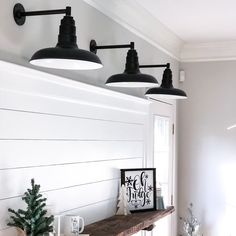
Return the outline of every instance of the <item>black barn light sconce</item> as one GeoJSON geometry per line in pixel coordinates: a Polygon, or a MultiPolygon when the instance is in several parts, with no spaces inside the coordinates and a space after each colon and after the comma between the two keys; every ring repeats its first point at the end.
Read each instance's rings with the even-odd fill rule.
{"type": "Polygon", "coordinates": [[[156,87],[159,85],[158,82],[153,76],[146,74],[141,73],[140,70],[137,51],[135,49],[134,41],[129,44],[117,45],[110,45],[98,46],[95,40],[91,40],[90,43],[90,51],[96,54],[97,50],[104,49],[114,49],[125,48],[129,48],[126,59],[125,71],[123,73],[112,75],[106,82],[106,86],[121,87],[156,87]]]}
{"type": "Polygon", "coordinates": [[[34,65],[44,67],[58,69],[79,70],[83,70],[98,69],[103,67],[99,57],[89,51],[83,50],[78,48],[77,43],[76,31],[75,22],[71,14],[71,7],[67,7],[64,9],[53,10],[33,11],[25,11],[24,7],[18,2],[14,7],[13,14],[15,21],[17,25],[22,25],[25,23],[26,17],[31,16],[47,15],[58,14],[66,14],[61,21],[59,32],[58,41],[56,47],[52,47],[39,50],[34,54],[30,60],[30,63],[34,65]]]}
{"type": "Polygon", "coordinates": [[[151,99],[157,100],[158,99],[185,99],[187,98],[187,94],[184,91],[173,87],[172,74],[172,72],[170,68],[170,64],[168,62],[167,64],[153,65],[141,65],[138,67],[143,68],[147,68],[158,67],[165,68],[163,75],[162,82],[160,87],[156,87],[148,89],[145,95],[147,97],[151,99]]]}

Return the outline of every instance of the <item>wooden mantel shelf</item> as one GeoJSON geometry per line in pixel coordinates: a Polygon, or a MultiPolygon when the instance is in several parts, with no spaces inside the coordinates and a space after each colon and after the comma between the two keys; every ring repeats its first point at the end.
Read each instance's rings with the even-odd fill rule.
{"type": "Polygon", "coordinates": [[[85,234],[89,234],[91,236],[127,236],[132,235],[136,233],[141,230],[145,229],[153,224],[160,219],[174,212],[174,207],[172,206],[170,207],[169,207],[165,210],[149,211],[145,212],[133,213],[131,215],[125,216],[114,216],[98,222],[89,225],[85,227],[85,231],[84,232],[85,234]]]}

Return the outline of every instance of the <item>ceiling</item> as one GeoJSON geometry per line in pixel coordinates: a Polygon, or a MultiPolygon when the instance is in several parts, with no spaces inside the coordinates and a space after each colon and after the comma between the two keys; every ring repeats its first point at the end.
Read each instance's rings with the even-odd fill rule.
{"type": "MultiPolygon", "coordinates": [[[[236,16],[235,12],[236,6],[236,1],[234,0],[161,0],[135,0],[143,7],[173,32],[179,37],[187,43],[206,43],[220,41],[229,41],[236,40],[236,16]]],[[[129,2],[133,0],[125,0],[129,2]]]]}
{"type": "Polygon", "coordinates": [[[235,15],[236,4],[236,0],[146,0],[83,0],[128,29],[133,32],[176,59],[180,61],[195,61],[236,60],[236,13],[235,15]]]}

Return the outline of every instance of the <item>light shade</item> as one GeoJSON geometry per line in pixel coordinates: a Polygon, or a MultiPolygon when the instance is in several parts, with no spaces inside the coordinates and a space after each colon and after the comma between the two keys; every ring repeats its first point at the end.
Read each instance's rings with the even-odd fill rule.
{"type": "Polygon", "coordinates": [[[103,66],[98,56],[95,54],[85,50],[79,49],[76,42],[76,31],[75,22],[72,16],[66,15],[61,21],[60,29],[58,38],[58,42],[56,47],[42,49],[38,51],[34,54],[30,60],[31,64],[43,67],[58,69],[85,70],[89,70],[102,68],[103,66]]]}
{"type": "Polygon", "coordinates": [[[69,48],[53,47],[55,48],[50,48],[42,49],[36,52],[32,57],[30,61],[30,63],[34,65],[43,67],[59,69],[78,70],[89,70],[102,68],[102,66],[101,62],[98,57],[94,54],[88,51],[76,48],[69,48]]]}
{"type": "Polygon", "coordinates": [[[138,55],[135,49],[130,49],[127,54],[126,61],[126,67],[124,73],[112,75],[106,82],[107,87],[108,86],[119,87],[149,87],[158,86],[158,82],[153,76],[146,74],[142,74],[139,69],[138,55]]]}
{"type": "Polygon", "coordinates": [[[187,94],[182,90],[174,88],[172,82],[172,71],[168,68],[166,68],[163,74],[163,77],[161,86],[159,87],[150,88],[146,93],[145,96],[149,98],[156,99],[185,99],[187,98],[187,94]]]}

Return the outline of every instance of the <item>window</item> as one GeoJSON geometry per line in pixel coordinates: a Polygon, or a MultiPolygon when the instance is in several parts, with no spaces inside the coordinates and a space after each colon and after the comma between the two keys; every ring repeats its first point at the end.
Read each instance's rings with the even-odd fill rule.
{"type": "MultiPolygon", "coordinates": [[[[152,146],[153,154],[153,165],[156,169],[156,180],[157,188],[161,186],[165,206],[173,205],[173,200],[174,180],[173,182],[174,175],[173,166],[174,161],[173,150],[173,138],[174,136],[172,132],[173,122],[173,117],[174,111],[173,106],[174,105],[156,102],[153,108],[153,118],[152,122],[153,138],[153,148],[152,146]]],[[[152,234],[148,233],[146,234],[155,236],[159,235],[164,236],[173,236],[175,232],[175,217],[173,214],[160,220],[155,223],[156,226],[152,232],[152,234]]]]}

